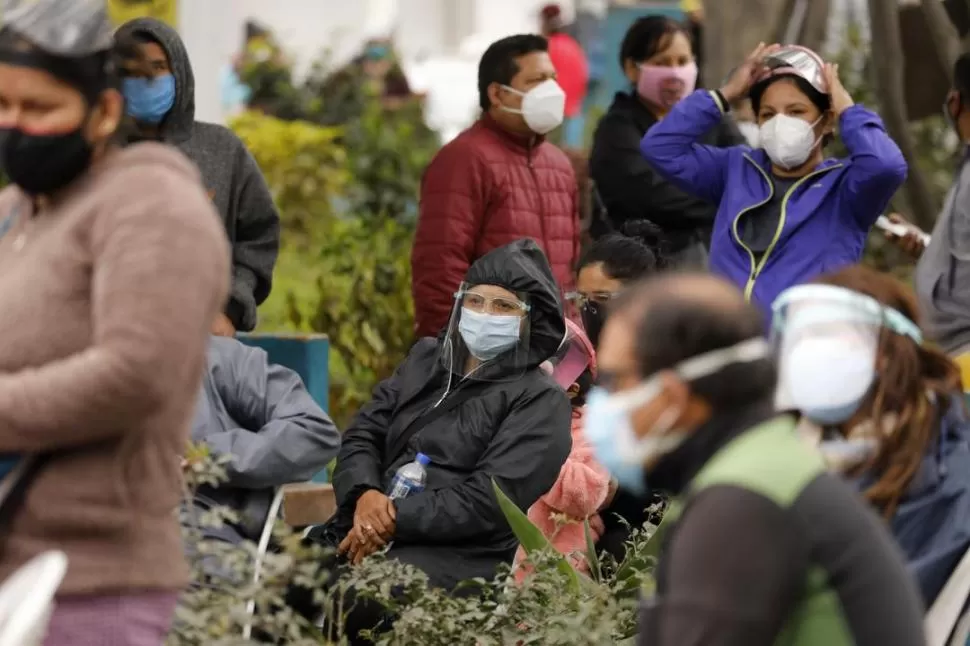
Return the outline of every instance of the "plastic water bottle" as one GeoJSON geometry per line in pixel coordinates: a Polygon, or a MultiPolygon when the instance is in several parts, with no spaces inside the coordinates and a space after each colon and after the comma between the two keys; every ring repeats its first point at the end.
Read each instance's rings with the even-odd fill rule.
{"type": "Polygon", "coordinates": [[[391,482],[389,497],[392,500],[404,498],[412,494],[419,493],[424,490],[427,476],[426,466],[432,461],[422,453],[418,453],[414,461],[399,468],[391,482]]]}

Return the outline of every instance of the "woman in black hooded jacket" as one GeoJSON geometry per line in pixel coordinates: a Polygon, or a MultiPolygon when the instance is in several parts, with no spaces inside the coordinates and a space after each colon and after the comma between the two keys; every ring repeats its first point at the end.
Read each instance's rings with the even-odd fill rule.
{"type": "MultiPolygon", "coordinates": [[[[361,409],[345,433],[332,480],[339,508],[333,521],[310,532],[310,536],[334,545],[353,564],[392,542],[387,556],[416,566],[428,575],[431,585],[448,589],[471,578],[493,579],[500,564],[511,562],[518,543],[493,495],[492,480],[524,511],[553,485],[570,450],[571,410],[565,393],[539,366],[556,352],[565,335],[562,302],[547,259],[534,241],[525,238],[494,250],[475,262],[458,288],[451,321],[443,337],[421,339],[391,377],[376,386],[372,400],[361,409]],[[414,461],[419,452],[430,458],[425,491],[392,501],[387,496],[394,473],[403,465],[414,461]]],[[[366,627],[350,618],[346,624],[351,631],[366,627]]]]}
{"type": "MultiPolygon", "coordinates": [[[[627,221],[650,220],[663,230],[666,248],[673,265],[705,268],[716,205],[688,194],[661,177],[643,158],[638,144],[647,130],[660,121],[678,100],[692,91],[696,82],[697,68],[691,46],[689,27],[667,17],[654,15],[641,18],[633,23],[625,35],[620,52],[620,63],[631,84],[630,92],[619,92],[597,127],[590,156],[590,173],[606,216],[591,225],[591,233],[595,239],[610,231],[622,232],[627,221]]],[[[705,136],[703,143],[724,147],[740,144],[745,141],[733,120],[729,116],[705,136]]]]}

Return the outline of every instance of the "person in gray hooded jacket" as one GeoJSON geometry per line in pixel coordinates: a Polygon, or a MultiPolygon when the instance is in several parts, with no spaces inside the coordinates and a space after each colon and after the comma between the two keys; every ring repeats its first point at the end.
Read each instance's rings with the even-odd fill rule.
{"type": "Polygon", "coordinates": [[[196,493],[195,506],[202,509],[225,505],[239,513],[238,522],[216,529],[205,528],[206,537],[237,543],[244,539],[257,540],[276,488],[289,483],[305,481],[324,468],[337,454],[340,444],[339,432],[328,416],[311,397],[299,376],[290,369],[269,362],[265,351],[247,345],[235,339],[213,336],[209,344],[207,366],[192,428],[192,441],[206,443],[214,454],[231,456],[225,470],[229,480],[217,488],[203,486],[196,493]]]}
{"type": "Polygon", "coordinates": [[[163,22],[150,18],[139,18],[126,23],[118,29],[119,36],[131,37],[142,43],[143,54],[149,59],[151,76],[125,78],[123,89],[129,113],[137,127],[136,138],[159,140],[176,146],[197,165],[212,199],[222,217],[232,247],[233,261],[231,294],[224,315],[215,322],[212,333],[230,337],[236,330],[251,331],[257,324],[256,308],[270,293],[273,270],[278,253],[280,229],[279,216],[262,173],[240,139],[230,130],[220,125],[195,121],[194,77],[187,51],[178,33],[163,22]]]}

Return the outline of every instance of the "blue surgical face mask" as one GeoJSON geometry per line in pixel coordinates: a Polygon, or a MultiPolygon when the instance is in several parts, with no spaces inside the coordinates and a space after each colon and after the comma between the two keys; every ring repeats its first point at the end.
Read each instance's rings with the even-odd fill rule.
{"type": "Polygon", "coordinates": [[[680,413],[672,410],[664,413],[646,436],[638,437],[629,418],[632,411],[656,398],[661,390],[660,382],[653,379],[630,391],[616,394],[611,394],[600,388],[593,388],[587,397],[584,418],[584,435],[592,447],[596,460],[605,467],[616,480],[620,487],[636,495],[647,494],[646,473],[646,464],[658,456],[673,450],[687,437],[683,433],[668,432],[680,413]]]}
{"type": "Polygon", "coordinates": [[[461,318],[459,322],[459,331],[465,344],[473,356],[481,361],[489,361],[518,345],[522,318],[518,316],[498,315],[476,312],[467,308],[462,308],[461,318]]]}
{"type": "MultiPolygon", "coordinates": [[[[689,433],[674,427],[682,411],[672,408],[664,410],[644,435],[638,435],[631,420],[632,413],[656,399],[664,388],[658,377],[652,377],[632,389],[611,394],[600,388],[593,388],[588,395],[584,417],[584,435],[592,447],[596,460],[608,470],[622,488],[640,496],[647,492],[647,468],[685,442],[689,433]]],[[[685,381],[691,381],[714,374],[732,363],[760,360],[770,353],[767,341],[759,337],[742,342],[734,346],[705,353],[684,361],[672,369],[685,381]]]]}
{"type": "Polygon", "coordinates": [[[152,78],[138,77],[130,77],[123,80],[122,90],[126,101],[126,111],[137,122],[155,125],[161,122],[171,110],[174,104],[176,92],[176,83],[173,75],[168,74],[152,78]]]}

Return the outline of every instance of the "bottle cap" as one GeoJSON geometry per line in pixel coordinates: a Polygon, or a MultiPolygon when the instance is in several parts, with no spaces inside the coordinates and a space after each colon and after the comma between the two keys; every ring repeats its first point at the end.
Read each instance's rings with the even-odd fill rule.
{"type": "Polygon", "coordinates": [[[431,461],[429,457],[422,453],[418,453],[416,457],[416,461],[426,467],[431,461]]]}

